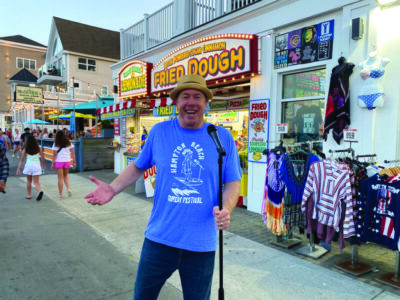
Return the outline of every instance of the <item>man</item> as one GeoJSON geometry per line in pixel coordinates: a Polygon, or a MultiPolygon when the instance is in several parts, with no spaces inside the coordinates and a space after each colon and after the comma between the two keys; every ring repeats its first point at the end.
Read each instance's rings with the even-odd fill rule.
{"type": "Polygon", "coordinates": [[[21,136],[20,140],[21,144],[21,150],[23,150],[25,145],[25,142],[28,136],[31,135],[30,129],[31,128],[27,127],[24,129],[24,133],[21,136]]]}
{"type": "Polygon", "coordinates": [[[147,228],[138,268],[135,286],[134,299],[156,299],[163,285],[175,270],[179,270],[184,298],[204,300],[210,297],[218,230],[226,229],[230,223],[230,215],[238,200],[241,174],[238,156],[232,136],[226,129],[218,127],[219,136],[227,154],[223,162],[223,210],[218,209],[218,154],[216,146],[207,131],[208,124],[203,120],[207,105],[207,101],[212,99],[212,93],[207,87],[203,77],[196,75],[186,75],[181,77],[176,88],[169,95],[176,103],[179,114],[178,119],[158,123],[150,131],[140,156],[130,165],[109,185],[93,177],[89,178],[98,185],[96,190],[85,196],[89,203],[96,205],[102,205],[110,201],[117,194],[137,180],[145,170],[155,164],[157,172],[153,210],[147,228]]]}
{"type": "Polygon", "coordinates": [[[6,193],[5,192],[7,178],[9,174],[9,163],[6,154],[6,148],[2,145],[0,145],[0,192],[6,193]]]}
{"type": "Polygon", "coordinates": [[[85,138],[93,138],[93,135],[90,129],[87,129],[86,133],[85,134],[85,138]]]}

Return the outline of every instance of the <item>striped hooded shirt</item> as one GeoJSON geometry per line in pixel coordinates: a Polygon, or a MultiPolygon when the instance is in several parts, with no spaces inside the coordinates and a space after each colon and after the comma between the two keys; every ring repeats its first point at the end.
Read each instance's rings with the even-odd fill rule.
{"type": "Polygon", "coordinates": [[[329,160],[322,161],[313,163],[310,167],[302,199],[302,212],[306,214],[307,206],[307,202],[309,199],[313,201],[313,206],[312,219],[316,219],[320,224],[332,227],[339,232],[339,225],[341,217],[341,200],[345,203],[346,210],[343,225],[343,233],[345,238],[355,235],[354,212],[354,202],[350,176],[350,169],[346,166],[340,164],[329,160]]]}

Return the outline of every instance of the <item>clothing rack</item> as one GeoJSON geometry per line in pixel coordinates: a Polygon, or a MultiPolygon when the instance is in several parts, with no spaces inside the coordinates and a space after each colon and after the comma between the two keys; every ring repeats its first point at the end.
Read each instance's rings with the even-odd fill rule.
{"type": "Polygon", "coordinates": [[[377,156],[376,154],[369,154],[365,155],[357,155],[356,157],[357,161],[359,158],[373,158],[377,156]]]}
{"type": "MultiPolygon", "coordinates": [[[[358,245],[352,243],[351,248],[351,259],[340,263],[336,264],[336,267],[344,271],[353,275],[358,276],[366,273],[372,270],[374,268],[373,267],[367,264],[358,261],[358,245]]],[[[334,150],[329,150],[329,153],[351,153],[351,156],[353,160],[355,157],[355,151],[351,146],[351,141],[350,143],[350,147],[346,149],[334,150]]],[[[361,157],[371,157],[371,155],[359,155],[358,154],[357,159],[361,157]]],[[[374,157],[377,155],[373,154],[372,156],[374,157]]]]}
{"type": "Polygon", "coordinates": [[[320,246],[315,245],[314,238],[314,234],[312,231],[310,234],[309,244],[308,245],[301,248],[296,251],[297,254],[300,254],[314,259],[318,259],[329,251],[320,246]]]}
{"type": "Polygon", "coordinates": [[[355,156],[355,150],[352,148],[350,147],[346,149],[336,150],[331,150],[330,148],[329,153],[343,153],[348,152],[346,153],[351,153],[352,157],[353,160],[355,156]]]}
{"type": "Polygon", "coordinates": [[[396,252],[395,257],[395,271],[384,274],[377,278],[377,280],[383,283],[388,284],[394,287],[399,288],[400,288],[400,279],[399,275],[400,265],[400,258],[399,251],[394,251],[396,252]]]}
{"type": "Polygon", "coordinates": [[[399,163],[400,163],[400,160],[384,160],[385,165],[386,164],[399,163]]]}

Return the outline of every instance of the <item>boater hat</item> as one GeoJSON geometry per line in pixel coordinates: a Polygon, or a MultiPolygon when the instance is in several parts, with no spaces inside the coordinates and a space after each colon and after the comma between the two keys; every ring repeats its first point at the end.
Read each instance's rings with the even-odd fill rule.
{"type": "Polygon", "coordinates": [[[187,89],[195,89],[201,91],[205,95],[207,100],[211,100],[213,96],[212,92],[207,87],[205,79],[201,76],[196,74],[193,74],[189,75],[183,75],[179,80],[177,85],[170,93],[170,98],[175,101],[180,92],[187,89]]]}

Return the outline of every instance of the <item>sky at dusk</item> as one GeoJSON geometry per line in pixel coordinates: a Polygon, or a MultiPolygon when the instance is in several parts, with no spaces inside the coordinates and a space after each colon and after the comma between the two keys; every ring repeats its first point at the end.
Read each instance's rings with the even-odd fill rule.
{"type": "Polygon", "coordinates": [[[166,5],[173,2],[173,0],[69,0],[65,1],[57,0],[16,0],[12,1],[8,0],[0,0],[1,7],[0,12],[0,37],[16,35],[21,35],[47,46],[53,16],[102,28],[118,31],[122,28],[125,29],[143,19],[145,13],[152,14],[166,5]]]}

